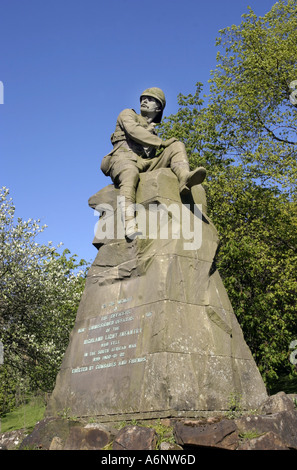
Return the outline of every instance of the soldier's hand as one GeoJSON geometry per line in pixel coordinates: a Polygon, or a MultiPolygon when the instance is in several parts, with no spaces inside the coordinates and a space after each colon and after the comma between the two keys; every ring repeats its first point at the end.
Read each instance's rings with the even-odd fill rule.
{"type": "Polygon", "coordinates": [[[148,131],[150,132],[154,132],[154,130],[157,124],[152,122],[152,123],[149,124],[147,128],[148,131]]]}
{"type": "Polygon", "coordinates": [[[178,139],[174,137],[171,138],[166,140],[162,142],[161,147],[165,148],[167,147],[173,143],[177,141],[178,141],[178,139]]]}

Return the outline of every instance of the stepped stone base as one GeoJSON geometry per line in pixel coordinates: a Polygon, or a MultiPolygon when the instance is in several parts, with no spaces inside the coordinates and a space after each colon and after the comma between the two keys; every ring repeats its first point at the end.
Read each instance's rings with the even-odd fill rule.
{"type": "Polygon", "coordinates": [[[177,179],[169,169],[162,169],[150,173],[142,174],[137,193],[139,221],[147,236],[128,242],[123,236],[117,201],[120,192],[111,184],[90,198],[89,206],[102,212],[93,244],[98,248],[98,253],[90,269],[70,340],[47,411],[48,415],[56,415],[67,408],[73,416],[97,416],[101,422],[164,417],[194,417],[223,412],[230,408],[230,399],[236,395],[243,410],[256,409],[267,397],[264,384],[238,323],[219,274],[215,266],[215,257],[219,239],[216,229],[207,216],[205,193],[201,185],[194,187],[187,200],[180,201],[177,179]],[[163,216],[167,214],[166,228],[171,236],[160,239],[165,219],[158,224],[156,236],[149,238],[148,224],[156,214],[156,208],[161,209],[163,216]],[[110,234],[112,217],[115,237],[104,238],[104,232],[110,234]],[[191,222],[185,234],[182,227],[186,220],[191,222]]]}

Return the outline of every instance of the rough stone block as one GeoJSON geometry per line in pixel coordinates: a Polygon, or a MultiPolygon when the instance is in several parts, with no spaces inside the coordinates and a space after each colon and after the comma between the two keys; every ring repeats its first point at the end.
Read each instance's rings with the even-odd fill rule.
{"type": "Polygon", "coordinates": [[[175,424],[174,431],[176,442],[184,448],[190,446],[194,446],[206,448],[214,448],[234,450],[238,447],[238,432],[235,423],[231,420],[225,420],[227,419],[215,423],[195,426],[192,422],[190,425],[181,422],[175,424]]]}
{"type": "Polygon", "coordinates": [[[238,429],[241,434],[245,434],[249,432],[257,432],[259,435],[271,432],[279,436],[279,438],[284,444],[292,449],[297,449],[297,435],[296,431],[297,427],[297,411],[284,411],[273,414],[267,415],[256,415],[246,416],[235,420],[238,429]]]}
{"type": "Polygon", "coordinates": [[[258,437],[250,439],[246,439],[239,445],[237,450],[246,450],[244,451],[250,450],[254,451],[255,450],[290,450],[290,447],[284,442],[282,440],[278,435],[271,431],[258,437]]]}
{"type": "Polygon", "coordinates": [[[113,446],[113,450],[155,450],[157,442],[157,435],[154,429],[137,426],[126,426],[119,432],[114,441],[113,446]]]}
{"type": "Polygon", "coordinates": [[[170,169],[164,169],[166,168],[155,171],[140,174],[140,180],[138,185],[136,199],[138,204],[146,204],[157,201],[161,202],[165,200],[172,201],[180,203],[180,199],[178,181],[176,177],[170,169]]]}
{"type": "Polygon", "coordinates": [[[69,436],[64,445],[63,450],[100,450],[104,448],[110,441],[110,437],[109,433],[101,429],[93,428],[75,427],[70,430],[69,436]]]}
{"type": "Polygon", "coordinates": [[[259,409],[259,413],[264,414],[272,414],[283,411],[292,411],[295,409],[293,401],[288,395],[283,392],[280,392],[276,394],[269,397],[265,401],[261,406],[259,409]]]}

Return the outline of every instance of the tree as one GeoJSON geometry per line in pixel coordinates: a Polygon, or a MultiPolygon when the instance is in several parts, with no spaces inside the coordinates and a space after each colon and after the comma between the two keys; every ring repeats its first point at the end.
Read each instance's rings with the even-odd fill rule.
{"type": "Polygon", "coordinates": [[[279,2],[263,18],[259,18],[249,9],[240,26],[234,26],[220,30],[218,64],[212,75],[210,93],[206,106],[200,96],[203,84],[197,82],[195,95],[179,95],[178,100],[180,107],[176,114],[167,118],[160,128],[164,138],[175,136],[185,143],[192,166],[206,165],[208,177],[203,185],[207,193],[208,213],[219,231],[221,243],[217,259],[217,265],[244,334],[268,387],[283,374],[296,374],[296,370],[289,360],[289,345],[296,337],[297,326],[296,309],[297,287],[297,240],[296,236],[297,210],[295,190],[297,181],[296,162],[296,109],[289,98],[291,91],[289,85],[297,76],[295,50],[297,41],[296,14],[296,1],[279,2]]]}
{"type": "Polygon", "coordinates": [[[268,386],[271,386],[280,375],[294,373],[294,367],[289,360],[289,343],[296,338],[297,324],[296,308],[297,288],[297,235],[296,228],[297,224],[296,205],[271,189],[262,187],[243,174],[240,168],[234,167],[228,177],[233,176],[232,181],[224,177],[217,179],[210,189],[213,207],[210,214],[220,234],[221,244],[217,265],[248,344],[268,386]]]}
{"type": "Polygon", "coordinates": [[[257,17],[250,7],[247,14],[242,15],[244,21],[238,26],[234,25],[221,30],[216,45],[221,48],[217,55],[217,65],[212,74],[208,111],[205,117],[212,122],[216,119],[216,131],[222,146],[239,163],[265,186],[277,185],[287,192],[291,198],[296,200],[297,154],[297,108],[289,99],[295,87],[294,82],[297,78],[296,46],[297,42],[297,7],[296,0],[278,1],[264,17],[257,17]]]}
{"type": "Polygon", "coordinates": [[[267,14],[258,18],[250,7],[239,26],[234,25],[221,30],[216,44],[221,49],[217,56],[217,65],[212,74],[209,102],[203,117],[205,127],[213,126],[217,143],[224,149],[225,159],[232,158],[236,168],[229,168],[224,177],[225,185],[220,178],[221,191],[217,185],[208,186],[212,213],[222,234],[222,250],[219,263],[225,283],[251,349],[268,384],[283,373],[294,373],[294,368],[288,359],[290,342],[296,336],[297,252],[296,226],[297,222],[296,190],[297,176],[296,100],[289,100],[293,90],[290,86],[297,78],[296,46],[297,42],[297,0],[278,1],[267,14]]]}
{"type": "Polygon", "coordinates": [[[37,243],[36,238],[47,226],[40,227],[39,222],[32,220],[24,221],[20,218],[15,222],[14,217],[15,209],[7,188],[1,188],[0,193],[0,340],[4,343],[5,365],[2,371],[9,369],[18,372],[18,377],[30,382],[31,389],[38,388],[49,391],[53,388],[54,381],[69,339],[69,335],[75,320],[76,312],[84,286],[86,264],[84,260],[76,261],[76,255],[71,256],[69,250],[64,250],[62,254],[50,242],[46,245],[37,243]]]}

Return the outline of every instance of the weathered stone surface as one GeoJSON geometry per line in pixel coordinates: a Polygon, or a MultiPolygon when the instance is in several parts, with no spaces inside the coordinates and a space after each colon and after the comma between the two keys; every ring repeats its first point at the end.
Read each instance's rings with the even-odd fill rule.
{"type": "Polygon", "coordinates": [[[119,194],[119,190],[115,188],[113,184],[110,184],[99,191],[88,199],[88,204],[90,207],[99,211],[101,205],[110,205],[116,208],[116,198],[119,194]]]}
{"type": "Polygon", "coordinates": [[[64,443],[69,435],[71,428],[77,426],[82,425],[78,422],[60,418],[52,418],[46,418],[42,420],[35,426],[33,431],[21,442],[20,446],[20,450],[27,449],[31,450],[38,449],[45,450],[49,450],[53,440],[53,438],[60,439],[64,443]]]}
{"type": "Polygon", "coordinates": [[[164,201],[169,201],[180,202],[179,190],[176,178],[172,171],[167,169],[164,169],[160,171],[155,171],[140,175],[140,180],[137,191],[137,203],[142,204],[147,204],[153,202],[157,200],[161,202],[164,201]]]}
{"type": "Polygon", "coordinates": [[[239,446],[237,450],[290,450],[289,446],[281,440],[279,436],[271,431],[263,435],[256,438],[251,439],[247,439],[242,443],[239,446]]]}
{"type": "MultiPolygon", "coordinates": [[[[215,266],[215,257],[219,241],[217,231],[207,216],[205,194],[203,186],[195,187],[187,201],[180,201],[177,180],[168,168],[142,174],[137,194],[137,202],[144,206],[144,214],[148,215],[152,203],[158,208],[167,206],[169,235],[179,226],[181,237],[160,238],[160,226],[156,238],[143,237],[128,243],[125,239],[105,239],[102,234],[95,241],[98,253],[88,273],[85,289],[79,307],[75,324],[47,411],[47,415],[55,415],[65,409],[70,409],[73,416],[97,416],[101,422],[168,417],[195,417],[228,410],[230,398],[235,393],[242,397],[241,406],[245,410],[257,408],[267,397],[265,387],[250,351],[246,344],[219,274],[215,266]],[[178,215],[183,209],[192,225],[192,236],[184,235],[178,215]],[[177,212],[168,209],[174,202],[177,212]]],[[[106,202],[116,210],[118,191],[111,185],[90,198],[90,206],[95,207],[106,202]]]]}
{"type": "Polygon", "coordinates": [[[290,393],[286,395],[292,400],[293,404],[296,404],[297,406],[297,393],[290,393]]]}
{"type": "Polygon", "coordinates": [[[118,433],[114,441],[112,449],[115,450],[153,450],[156,448],[157,440],[157,435],[155,430],[151,428],[147,428],[138,426],[126,426],[118,433]]]}
{"type": "MultiPolygon", "coordinates": [[[[82,422],[51,418],[39,422],[31,434],[25,438],[19,449],[66,450],[99,450],[107,446],[113,450],[158,450],[167,451],[196,449],[200,450],[210,449],[225,450],[297,450],[297,411],[282,411],[274,414],[262,415],[246,415],[236,419],[227,419],[222,416],[211,416],[203,418],[166,418],[159,421],[153,420],[144,421],[142,425],[133,425],[127,426],[119,431],[110,424],[92,423],[86,425],[82,422]],[[163,426],[158,436],[158,428],[154,429],[155,424],[163,426]],[[167,439],[171,441],[160,443],[161,439],[167,439]]],[[[21,430],[16,432],[6,433],[1,436],[2,449],[13,449],[18,448],[19,441],[13,445],[13,441],[16,437],[24,435],[25,431],[21,430]]]]}
{"type": "Polygon", "coordinates": [[[183,449],[180,445],[171,443],[169,442],[161,442],[160,446],[160,450],[163,451],[183,450],[183,449]]]}
{"type": "Polygon", "coordinates": [[[293,400],[284,392],[280,392],[267,398],[264,402],[259,408],[258,412],[260,413],[258,414],[272,414],[277,413],[283,411],[293,411],[295,407],[294,406],[293,400]]]}
{"type": "Polygon", "coordinates": [[[49,450],[63,450],[63,443],[62,439],[56,436],[54,436],[49,447],[49,450]]]}
{"type": "Polygon", "coordinates": [[[26,430],[22,429],[18,430],[15,430],[0,434],[0,450],[13,450],[17,449],[25,437],[28,433],[26,430]]]}
{"type": "Polygon", "coordinates": [[[95,428],[75,427],[70,430],[69,436],[66,441],[63,450],[98,450],[102,449],[109,443],[110,439],[109,433],[102,429],[95,428]]]}
{"type": "Polygon", "coordinates": [[[201,424],[198,422],[196,426],[194,422],[186,423],[188,422],[177,422],[174,427],[174,433],[176,442],[184,448],[191,446],[195,446],[207,448],[217,448],[231,450],[235,450],[238,446],[238,441],[239,443],[237,428],[235,422],[231,420],[224,419],[212,424],[201,424]]]}
{"type": "Polygon", "coordinates": [[[29,435],[22,439],[20,449],[64,450],[99,450],[106,446],[113,438],[116,432],[113,428],[108,428],[101,423],[83,424],[82,422],[59,418],[45,418],[37,424],[34,429],[29,435]]]}
{"type": "Polygon", "coordinates": [[[283,443],[290,448],[297,449],[297,411],[282,411],[274,414],[264,415],[256,415],[246,416],[235,420],[236,425],[240,434],[243,435],[252,432],[254,432],[259,435],[270,432],[276,434],[283,443]]]}

